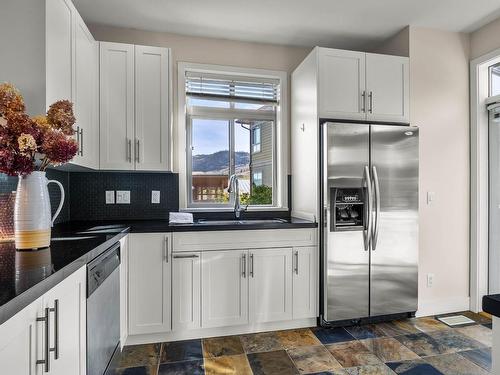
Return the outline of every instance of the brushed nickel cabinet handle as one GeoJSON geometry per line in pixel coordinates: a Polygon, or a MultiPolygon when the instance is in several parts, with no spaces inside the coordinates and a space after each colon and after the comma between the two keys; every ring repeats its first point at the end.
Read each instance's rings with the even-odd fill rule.
{"type": "Polygon", "coordinates": [[[369,112],[372,113],[373,113],[373,93],[371,90],[369,93],[369,112]]]}
{"type": "Polygon", "coordinates": [[[43,317],[37,317],[36,320],[38,322],[44,322],[44,359],[35,361],[37,365],[40,364],[44,365],[44,372],[49,372],[50,370],[50,321],[49,317],[50,311],[48,307],[44,309],[45,312],[43,317]]]}
{"type": "Polygon", "coordinates": [[[250,275],[253,279],[254,277],[254,254],[250,254],[250,275]]]}
{"type": "Polygon", "coordinates": [[[246,254],[243,254],[242,257],[242,277],[245,278],[246,278],[246,254]]]}
{"type": "Polygon", "coordinates": [[[83,156],[84,154],[84,128],[80,129],[80,155],[83,156]]]}
{"type": "Polygon", "coordinates": [[[295,251],[295,274],[298,275],[299,273],[299,255],[298,251],[295,251]]]}
{"type": "Polygon", "coordinates": [[[54,304],[54,308],[49,309],[51,310],[49,311],[54,312],[54,347],[49,350],[53,351],[55,360],[59,359],[59,332],[60,334],[59,325],[59,300],[55,298],[54,304]]]}
{"type": "Polygon", "coordinates": [[[366,91],[363,91],[362,95],[361,93],[362,99],[362,105],[361,112],[366,113],[366,91]]]}
{"type": "Polygon", "coordinates": [[[135,157],[135,161],[138,163],[140,163],[140,141],[138,138],[136,141],[135,157]]]}
{"type": "Polygon", "coordinates": [[[127,139],[127,159],[131,164],[132,160],[132,148],[131,139],[127,139]]]}
{"type": "Polygon", "coordinates": [[[195,254],[191,254],[187,255],[174,255],[173,258],[178,259],[184,259],[199,258],[199,255],[195,254]]]}
{"type": "Polygon", "coordinates": [[[167,235],[164,240],[165,244],[164,246],[165,250],[165,259],[166,263],[169,263],[169,239],[167,235]]]}

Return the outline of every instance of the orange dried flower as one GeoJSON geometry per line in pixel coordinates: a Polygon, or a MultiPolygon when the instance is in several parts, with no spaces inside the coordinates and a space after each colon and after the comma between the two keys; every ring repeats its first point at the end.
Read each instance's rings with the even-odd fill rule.
{"type": "Polygon", "coordinates": [[[2,83],[0,86],[0,116],[6,117],[12,113],[24,112],[25,106],[23,98],[19,91],[10,83],[2,83]]]}
{"type": "Polygon", "coordinates": [[[53,128],[62,131],[66,135],[73,135],[74,131],[73,126],[76,121],[73,112],[73,105],[70,101],[66,100],[60,100],[51,105],[47,113],[47,121],[51,124],[53,128]]]}

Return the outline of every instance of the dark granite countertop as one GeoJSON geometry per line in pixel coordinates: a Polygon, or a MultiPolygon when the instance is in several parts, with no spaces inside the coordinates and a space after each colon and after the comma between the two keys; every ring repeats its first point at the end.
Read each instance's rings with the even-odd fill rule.
{"type": "Polygon", "coordinates": [[[500,317],[500,294],[497,294],[493,295],[483,296],[482,305],[483,311],[497,317],[500,317]]]}
{"type": "Polygon", "coordinates": [[[247,223],[212,223],[205,221],[193,224],[169,225],[168,220],[148,220],[136,221],[132,220],[114,221],[91,221],[69,222],[57,225],[53,228],[51,245],[49,248],[36,251],[16,251],[14,242],[0,243],[0,325],[48,291],[65,278],[98,256],[128,233],[177,232],[201,231],[240,230],[310,228],[316,228],[318,223],[292,218],[274,222],[266,222],[258,221],[247,223]]]}

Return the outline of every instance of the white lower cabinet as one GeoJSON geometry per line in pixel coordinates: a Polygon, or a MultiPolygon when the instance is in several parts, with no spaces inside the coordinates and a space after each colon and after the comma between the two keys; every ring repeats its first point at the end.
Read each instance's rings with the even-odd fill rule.
{"type": "Polygon", "coordinates": [[[297,247],[293,249],[293,279],[292,283],[293,295],[293,319],[313,318],[317,316],[317,312],[318,280],[318,274],[317,270],[319,266],[317,254],[318,251],[316,247],[297,247]]]}
{"type": "Polygon", "coordinates": [[[201,253],[197,252],[191,253],[174,254],[172,258],[172,322],[174,331],[201,328],[201,292],[200,288],[201,268],[201,253]]]}
{"type": "Polygon", "coordinates": [[[171,261],[170,256],[171,234],[160,233],[142,234],[131,233],[129,238],[128,261],[128,274],[129,308],[128,315],[129,335],[167,332],[171,330],[171,261]]]}
{"type": "Polygon", "coordinates": [[[37,323],[36,319],[41,309],[41,298],[32,303],[6,322],[0,326],[0,362],[3,374],[36,374],[36,362],[37,358],[36,351],[37,323]]]}
{"type": "Polygon", "coordinates": [[[2,373],[21,375],[48,373],[54,375],[65,374],[86,375],[86,267],[82,267],[34,302],[0,326],[0,361],[2,373]]]}
{"type": "Polygon", "coordinates": [[[248,255],[246,250],[229,250],[227,251],[208,251],[202,253],[202,327],[207,328],[221,327],[248,324],[248,292],[247,259],[248,255]]]}
{"type": "MultiPolygon", "coordinates": [[[[54,347],[54,351],[49,354],[50,358],[50,374],[78,374],[82,375],[86,374],[86,270],[86,266],[60,283],[48,292],[42,298],[42,305],[44,312],[48,309],[53,309],[53,313],[49,311],[49,317],[50,321],[49,328],[50,346],[54,347]]],[[[41,375],[42,366],[39,366],[38,371],[41,375]]]]}
{"type": "Polygon", "coordinates": [[[278,248],[276,249],[260,249],[250,250],[249,259],[249,277],[250,312],[252,322],[267,322],[288,320],[292,319],[292,248],[278,248]]]}

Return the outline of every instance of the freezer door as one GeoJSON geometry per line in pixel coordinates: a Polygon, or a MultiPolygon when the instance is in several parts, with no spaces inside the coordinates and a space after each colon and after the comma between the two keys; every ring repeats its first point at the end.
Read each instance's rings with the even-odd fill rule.
{"type": "MultiPolygon", "coordinates": [[[[322,192],[323,213],[321,229],[322,235],[322,282],[323,319],[327,321],[336,321],[361,318],[369,316],[369,258],[370,252],[365,250],[364,237],[364,228],[357,228],[336,231],[332,226],[332,202],[335,198],[335,189],[365,189],[368,176],[364,175],[369,169],[369,125],[325,123],[322,130],[322,177],[323,181],[322,192]]],[[[366,201],[366,196],[362,198],[366,201]]]]}
{"type": "Polygon", "coordinates": [[[370,316],[376,316],[417,311],[418,258],[418,128],[405,126],[371,125],[371,154],[372,178],[374,185],[375,199],[373,235],[371,248],[370,316]]]}

